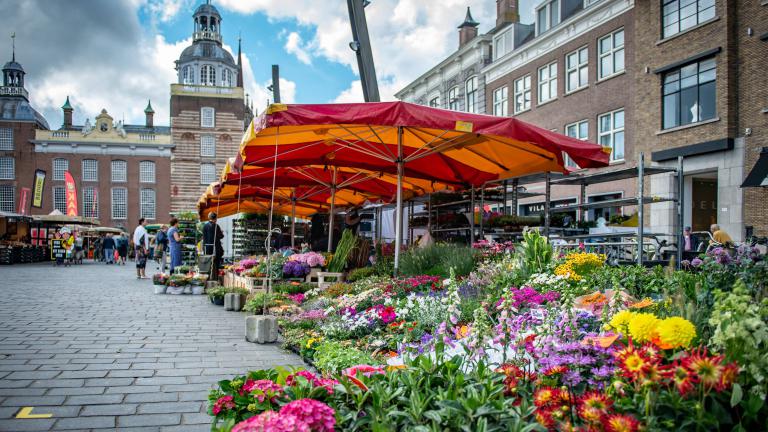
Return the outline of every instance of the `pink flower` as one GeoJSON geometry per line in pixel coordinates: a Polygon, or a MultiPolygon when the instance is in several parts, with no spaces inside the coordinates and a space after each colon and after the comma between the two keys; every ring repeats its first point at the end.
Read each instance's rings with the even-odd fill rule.
{"type": "Polygon", "coordinates": [[[281,408],[280,414],[294,416],[299,420],[307,424],[313,432],[333,432],[336,423],[335,412],[331,407],[319,401],[312,399],[300,399],[290,402],[281,408]]]}
{"type": "Polygon", "coordinates": [[[237,424],[232,430],[232,432],[311,432],[310,426],[293,415],[279,413],[272,411],[266,411],[257,416],[252,417],[237,424]]]}
{"type": "Polygon", "coordinates": [[[369,377],[376,374],[385,374],[385,370],[381,367],[368,365],[357,365],[344,370],[344,375],[355,377],[359,371],[361,373],[365,376],[369,377]]]}
{"type": "Polygon", "coordinates": [[[305,299],[305,295],[302,293],[299,293],[295,294],[287,295],[288,298],[293,301],[299,305],[302,304],[305,299]]]}
{"type": "Polygon", "coordinates": [[[388,324],[396,320],[396,315],[394,307],[390,306],[385,306],[387,307],[381,308],[378,312],[380,318],[384,324],[388,324]]]}
{"type": "Polygon", "coordinates": [[[306,370],[302,370],[290,375],[286,379],[286,386],[295,386],[299,384],[299,380],[295,377],[302,377],[306,379],[312,387],[324,387],[328,394],[333,394],[335,385],[339,384],[339,382],[333,379],[319,377],[311,372],[306,370]]]}
{"type": "Polygon", "coordinates": [[[214,404],[212,411],[214,415],[218,415],[222,410],[229,410],[234,408],[235,404],[232,396],[223,396],[217,400],[214,404]]]}
{"type": "Polygon", "coordinates": [[[270,401],[274,400],[274,398],[282,394],[283,390],[283,387],[270,380],[256,380],[248,379],[243,385],[240,391],[241,396],[245,393],[255,393],[255,397],[261,402],[265,401],[265,396],[269,396],[270,401]]]}

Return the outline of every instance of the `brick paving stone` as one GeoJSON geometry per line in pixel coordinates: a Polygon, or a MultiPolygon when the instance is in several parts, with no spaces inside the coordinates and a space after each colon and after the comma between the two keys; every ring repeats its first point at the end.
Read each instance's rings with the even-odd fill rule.
{"type": "Polygon", "coordinates": [[[116,423],[116,416],[108,416],[88,417],[82,416],[84,417],[61,419],[56,422],[55,430],[70,430],[75,429],[79,430],[95,428],[114,428],[116,423]]]}
{"type": "Polygon", "coordinates": [[[83,387],[85,380],[83,379],[51,379],[49,380],[39,380],[32,383],[30,387],[54,388],[63,387],[83,387]]]}
{"type": "Polygon", "coordinates": [[[122,402],[124,398],[125,394],[103,394],[99,395],[90,395],[68,396],[65,403],[71,405],[89,405],[112,404],[118,404],[122,402]]]}
{"type": "Polygon", "coordinates": [[[148,369],[132,369],[130,370],[112,370],[108,372],[107,377],[110,378],[145,378],[154,376],[156,370],[148,369]]]}
{"type": "Polygon", "coordinates": [[[56,406],[60,405],[64,402],[65,398],[64,396],[20,396],[18,397],[9,397],[2,402],[2,406],[56,406]]]}
{"type": "Polygon", "coordinates": [[[169,392],[168,393],[162,392],[157,393],[145,393],[127,394],[125,397],[125,403],[160,402],[171,402],[179,400],[179,395],[185,393],[169,392]]]}
{"type": "Polygon", "coordinates": [[[34,431],[34,432],[51,430],[56,420],[54,419],[12,419],[8,420],[0,420],[0,431],[8,431],[19,432],[34,431]]]}
{"type": "Polygon", "coordinates": [[[160,428],[160,432],[209,432],[211,427],[207,424],[192,424],[190,425],[168,426],[160,428]]]}
{"type": "Polygon", "coordinates": [[[180,424],[181,418],[181,414],[145,414],[143,415],[122,416],[118,417],[118,427],[145,426],[167,426],[180,424]]]}
{"type": "Polygon", "coordinates": [[[106,393],[109,394],[120,394],[143,393],[150,393],[159,392],[161,388],[159,385],[133,385],[129,386],[123,386],[111,387],[107,388],[106,393]]]}
{"type": "Polygon", "coordinates": [[[138,412],[140,414],[176,413],[199,413],[201,408],[201,402],[160,402],[158,403],[150,403],[139,405],[138,412]]]}
{"type": "Polygon", "coordinates": [[[105,387],[80,387],[78,388],[52,388],[48,391],[47,395],[54,396],[58,395],[63,396],[94,395],[99,395],[105,393],[105,387]]]}
{"type": "Polygon", "coordinates": [[[111,416],[130,415],[135,414],[138,406],[137,404],[115,404],[111,405],[92,405],[84,407],[80,415],[83,416],[111,416]]]}
{"type": "Polygon", "coordinates": [[[197,413],[186,413],[182,414],[182,424],[188,425],[193,424],[210,424],[212,418],[207,414],[200,412],[197,413]]]}

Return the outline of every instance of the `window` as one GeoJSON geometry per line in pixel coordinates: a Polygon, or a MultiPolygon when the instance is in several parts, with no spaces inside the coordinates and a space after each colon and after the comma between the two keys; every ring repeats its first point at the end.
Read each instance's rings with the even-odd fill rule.
{"type": "Polygon", "coordinates": [[[15,204],[15,187],[12,185],[0,185],[0,211],[10,212],[12,213],[16,211],[15,204]]]}
{"type": "Polygon", "coordinates": [[[0,151],[14,151],[13,132],[13,128],[0,128],[0,151]]]}
{"type": "Polygon", "coordinates": [[[624,30],[621,29],[603,37],[598,41],[599,57],[599,78],[601,79],[615,74],[624,71],[624,30]]]}
{"type": "Polygon", "coordinates": [[[526,76],[519,78],[514,81],[514,113],[516,114],[527,110],[531,108],[531,75],[526,75],[526,76]]]}
{"type": "MultiPolygon", "coordinates": [[[[578,122],[572,123],[565,126],[565,132],[567,136],[575,138],[582,140],[588,140],[588,120],[583,120],[578,122]]],[[[575,168],[579,168],[577,164],[570,158],[570,156],[564,153],[564,159],[566,167],[575,168]]]]}
{"type": "Polygon", "coordinates": [[[127,189],[122,187],[116,187],[111,190],[112,206],[112,219],[127,219],[127,189]]]}
{"type": "Polygon", "coordinates": [[[200,165],[200,183],[206,185],[216,181],[216,171],[215,164],[205,163],[200,165]]]}
{"type": "Polygon", "coordinates": [[[184,84],[194,84],[194,71],[192,66],[188,65],[182,68],[182,78],[181,82],[184,84]]]}
{"type": "Polygon", "coordinates": [[[111,178],[112,182],[127,182],[127,162],[122,160],[113,160],[111,163],[111,178]]]}
{"type": "Polygon", "coordinates": [[[699,62],[690,64],[664,74],[663,81],[663,128],[665,129],[712,119],[716,116],[716,58],[711,58],[699,62]]]}
{"type": "Polygon", "coordinates": [[[53,180],[57,181],[61,181],[65,180],[65,172],[67,172],[69,168],[67,159],[59,158],[53,159],[53,180]]]}
{"type": "Polygon", "coordinates": [[[510,29],[495,38],[494,43],[494,60],[498,59],[510,52],[514,49],[513,38],[513,31],[510,29]]]}
{"type": "Polygon", "coordinates": [[[232,72],[228,69],[224,69],[222,75],[222,86],[227,87],[232,87],[232,72]]]}
{"type": "Polygon", "coordinates": [[[215,112],[214,108],[210,107],[201,107],[201,127],[210,128],[215,127],[215,112]]]}
{"type": "Polygon", "coordinates": [[[566,55],[566,92],[572,92],[588,85],[588,47],[584,47],[566,55]]]}
{"type": "Polygon", "coordinates": [[[458,97],[458,87],[453,87],[449,90],[448,94],[449,108],[451,110],[457,111],[459,110],[458,97]]]}
{"type": "Polygon", "coordinates": [[[140,196],[140,212],[141,216],[140,217],[152,220],[156,218],[156,211],[155,190],[153,189],[143,188],[145,189],[141,189],[140,196]]]}
{"type": "Polygon", "coordinates": [[[140,169],[140,183],[155,183],[155,162],[151,161],[141,161],[139,165],[140,169]]]}
{"type": "Polygon", "coordinates": [[[598,119],[599,128],[598,135],[600,144],[604,147],[609,147],[612,149],[611,158],[612,161],[624,160],[624,110],[621,109],[616,111],[600,115],[598,119]]]}
{"type": "Polygon", "coordinates": [[[537,9],[536,20],[536,29],[537,34],[542,34],[558,24],[560,22],[559,5],[559,0],[553,0],[543,4],[537,9]]]}
{"type": "Polygon", "coordinates": [[[438,108],[440,107],[440,99],[439,95],[430,99],[428,103],[429,107],[438,108]]]}
{"type": "Polygon", "coordinates": [[[98,193],[95,187],[84,187],[82,193],[82,201],[83,209],[82,213],[84,217],[89,218],[98,218],[99,216],[98,193]]]}
{"type": "Polygon", "coordinates": [[[66,202],[66,190],[64,186],[53,186],[53,206],[54,210],[57,210],[65,214],[67,213],[66,202]]]}
{"type": "Polygon", "coordinates": [[[203,65],[201,69],[201,75],[200,84],[206,86],[216,86],[216,77],[215,68],[210,65],[203,65]]]}
{"type": "Polygon", "coordinates": [[[557,98],[557,63],[555,62],[538,69],[538,103],[542,103],[557,98]]]}
{"type": "Polygon", "coordinates": [[[12,157],[0,157],[0,180],[15,180],[15,159],[12,157]]]}
{"type": "Polygon", "coordinates": [[[98,161],[91,159],[84,159],[82,162],[82,181],[98,181],[98,161]]]}
{"type": "Polygon", "coordinates": [[[493,114],[496,116],[508,116],[508,87],[504,86],[493,91],[493,114]]]}
{"type": "Polygon", "coordinates": [[[663,39],[686,30],[715,17],[715,0],[664,0],[662,14],[663,39]]]}
{"type": "Polygon", "coordinates": [[[467,80],[465,84],[466,93],[466,112],[471,113],[477,113],[477,108],[476,104],[477,100],[477,84],[478,80],[475,75],[467,80]]]}

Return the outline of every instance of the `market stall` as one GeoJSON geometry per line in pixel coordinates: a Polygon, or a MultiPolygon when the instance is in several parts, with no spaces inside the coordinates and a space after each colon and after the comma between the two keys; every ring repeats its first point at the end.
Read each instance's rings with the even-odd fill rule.
{"type": "Polygon", "coordinates": [[[38,246],[36,242],[33,244],[31,233],[32,229],[31,225],[32,219],[28,216],[18,214],[9,212],[0,212],[0,264],[5,265],[36,262],[42,261],[46,259],[46,248],[43,246],[38,246]]]}

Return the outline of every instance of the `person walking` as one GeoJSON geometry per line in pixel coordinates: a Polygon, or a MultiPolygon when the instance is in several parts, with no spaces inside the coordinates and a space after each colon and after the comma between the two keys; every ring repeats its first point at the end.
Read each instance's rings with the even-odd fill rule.
{"type": "Polygon", "coordinates": [[[203,228],[203,253],[206,255],[213,255],[209,280],[213,281],[218,280],[219,269],[223,255],[223,247],[221,241],[223,239],[224,235],[217,223],[217,214],[214,212],[210,212],[208,216],[208,220],[203,228]]]}
{"type": "Polygon", "coordinates": [[[695,235],[692,234],[692,230],[690,226],[685,226],[683,233],[683,259],[691,259],[696,257],[697,249],[698,251],[699,242],[695,235]]]}
{"type": "Polygon", "coordinates": [[[127,238],[124,234],[120,234],[117,239],[116,243],[116,247],[118,252],[118,264],[126,265],[128,253],[128,243],[129,243],[127,238]]]}
{"type": "Polygon", "coordinates": [[[114,263],[114,256],[115,242],[113,238],[111,233],[108,233],[104,239],[102,243],[103,247],[105,261],[107,265],[114,263]]]}
{"type": "Polygon", "coordinates": [[[136,228],[133,235],[133,240],[135,251],[136,268],[137,274],[137,279],[146,279],[146,273],[145,275],[146,267],[147,255],[149,248],[149,236],[145,226],[146,222],[145,218],[139,218],[139,224],[136,228]]]}
{"type": "Polygon", "coordinates": [[[102,248],[102,244],[103,240],[102,236],[99,236],[95,239],[93,247],[93,258],[94,262],[98,262],[102,261],[102,257],[103,253],[102,248]]]}
{"type": "Polygon", "coordinates": [[[170,258],[170,273],[173,274],[176,268],[182,265],[182,258],[181,241],[182,237],[179,233],[177,225],[178,225],[178,219],[174,217],[169,222],[170,227],[167,232],[168,241],[170,258]]]}
{"type": "Polygon", "coordinates": [[[712,235],[713,241],[710,242],[711,245],[714,242],[725,247],[733,247],[733,241],[729,234],[723,230],[721,228],[718,224],[712,224],[710,228],[712,235]]]}
{"type": "Polygon", "coordinates": [[[167,226],[162,224],[155,237],[155,253],[154,257],[158,264],[158,268],[161,273],[165,273],[166,259],[167,254],[168,250],[168,243],[167,226]]]}

